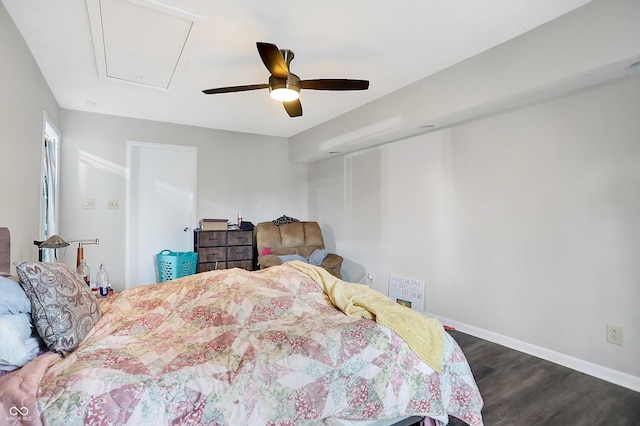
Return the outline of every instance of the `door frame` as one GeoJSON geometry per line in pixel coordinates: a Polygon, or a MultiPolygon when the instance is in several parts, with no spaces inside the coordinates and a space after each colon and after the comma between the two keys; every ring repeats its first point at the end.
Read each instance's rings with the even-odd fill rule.
{"type": "Polygon", "coordinates": [[[125,219],[125,289],[133,287],[141,283],[132,283],[132,275],[131,254],[133,249],[132,244],[131,231],[131,162],[134,149],[147,148],[151,149],[178,150],[189,152],[193,155],[195,162],[195,167],[192,168],[193,178],[193,191],[194,195],[193,199],[191,223],[195,227],[197,223],[197,171],[198,149],[194,146],[170,144],[147,142],[127,140],[126,162],[125,219]]]}

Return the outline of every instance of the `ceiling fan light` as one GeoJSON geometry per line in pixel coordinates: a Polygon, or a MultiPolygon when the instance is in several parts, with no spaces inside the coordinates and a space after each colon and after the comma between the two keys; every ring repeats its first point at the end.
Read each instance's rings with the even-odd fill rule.
{"type": "Polygon", "coordinates": [[[293,89],[289,88],[276,88],[271,90],[270,95],[275,100],[283,102],[287,102],[295,100],[299,98],[299,92],[293,89]]]}

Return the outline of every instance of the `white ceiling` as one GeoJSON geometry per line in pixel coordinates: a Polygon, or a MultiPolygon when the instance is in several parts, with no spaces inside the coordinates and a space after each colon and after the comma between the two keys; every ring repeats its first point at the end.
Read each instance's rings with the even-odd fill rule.
{"type": "Polygon", "coordinates": [[[1,0],[26,42],[59,104],[63,108],[228,130],[289,137],[367,103],[528,31],[590,1],[584,0],[227,0],[1,0]],[[353,78],[370,80],[370,90],[358,92],[301,91],[304,117],[290,118],[280,104],[270,98],[266,90],[204,96],[201,90],[214,87],[266,83],[269,75],[257,53],[255,41],[271,42],[296,53],[290,69],[303,79],[326,78],[353,78]],[[116,75],[109,78],[105,68],[105,50],[107,54],[106,62],[116,75]],[[155,77],[160,77],[160,84],[153,83],[155,77]]]}

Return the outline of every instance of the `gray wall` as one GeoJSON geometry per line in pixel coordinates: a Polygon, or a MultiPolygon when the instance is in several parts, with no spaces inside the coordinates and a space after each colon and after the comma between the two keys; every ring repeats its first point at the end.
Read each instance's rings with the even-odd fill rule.
{"type": "MultiPolygon", "coordinates": [[[[244,220],[255,223],[276,218],[284,214],[302,218],[307,218],[307,164],[289,164],[287,139],[281,138],[231,132],[61,109],[60,125],[63,130],[61,161],[61,211],[60,234],[74,238],[99,238],[101,244],[85,248],[85,256],[95,272],[100,262],[106,262],[115,290],[124,290],[126,191],[126,153],[127,141],[158,143],[194,146],[198,148],[197,217],[227,218],[235,221],[238,212],[242,213],[244,220]],[[95,199],[95,209],[83,209],[82,199],[95,199]],[[119,199],[120,209],[107,209],[107,200],[119,199]]],[[[60,253],[64,263],[75,264],[76,249],[71,248],[60,253]]]]}
{"type": "Polygon", "coordinates": [[[57,122],[59,107],[26,45],[6,11],[4,5],[0,4],[0,135],[0,219],[0,226],[10,227],[12,240],[11,261],[37,260],[38,252],[32,242],[40,237],[39,219],[40,215],[40,183],[43,140],[44,110],[48,113],[52,120],[57,122]]]}
{"type": "Polygon", "coordinates": [[[640,352],[640,270],[637,262],[640,255],[640,124],[640,75],[588,89],[553,100],[335,158],[312,163],[309,172],[310,215],[321,217],[325,228],[332,229],[339,252],[347,258],[344,275],[357,282],[367,272],[374,273],[373,287],[387,294],[389,273],[426,281],[426,310],[473,332],[523,342],[635,376],[628,379],[637,384],[640,368],[637,357],[640,352]],[[606,323],[624,327],[624,346],[605,343],[606,323]]]}

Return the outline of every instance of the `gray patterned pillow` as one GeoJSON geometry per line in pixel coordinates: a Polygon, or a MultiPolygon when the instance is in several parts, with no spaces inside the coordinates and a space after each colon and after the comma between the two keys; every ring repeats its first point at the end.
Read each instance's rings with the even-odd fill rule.
{"type": "Polygon", "coordinates": [[[57,352],[64,356],[74,350],[90,331],[101,316],[100,308],[97,300],[89,288],[67,264],[56,263],[24,262],[16,267],[20,282],[31,303],[33,323],[39,334],[45,342],[50,350],[57,352]]]}
{"type": "Polygon", "coordinates": [[[286,216],[287,215],[284,215],[272,221],[273,224],[277,226],[290,223],[299,222],[299,220],[295,218],[286,216]]]}

